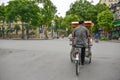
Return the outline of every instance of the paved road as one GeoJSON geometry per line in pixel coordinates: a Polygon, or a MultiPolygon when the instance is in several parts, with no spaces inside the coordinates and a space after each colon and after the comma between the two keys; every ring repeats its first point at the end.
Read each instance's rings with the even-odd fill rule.
{"type": "Polygon", "coordinates": [[[87,63],[87,58],[86,61],[86,65],[85,63],[84,67],[81,67],[80,74],[78,77],[75,74],[75,66],[74,64],[70,62],[69,55],[70,48],[69,44],[68,39],[56,39],[54,40],[0,40],[0,80],[120,80],[120,43],[106,42],[94,43],[94,45],[92,48],[92,52],[93,54],[92,59],[92,63],[90,64],[87,63]]]}

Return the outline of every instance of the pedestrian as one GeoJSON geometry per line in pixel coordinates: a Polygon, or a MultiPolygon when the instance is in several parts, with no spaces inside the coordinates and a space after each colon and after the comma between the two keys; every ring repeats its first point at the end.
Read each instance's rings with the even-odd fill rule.
{"type": "Polygon", "coordinates": [[[72,47],[73,45],[73,50],[74,52],[74,47],[77,45],[81,45],[82,46],[81,51],[81,57],[80,55],[81,59],[80,57],[81,61],[81,64],[84,65],[85,57],[85,50],[87,46],[88,36],[89,38],[89,33],[88,29],[84,26],[84,21],[79,21],[79,23],[78,27],[76,27],[72,33],[73,39],[74,39],[73,42],[72,47]]]}
{"type": "Polygon", "coordinates": [[[95,35],[95,42],[99,42],[99,34],[97,32],[95,35]]]}

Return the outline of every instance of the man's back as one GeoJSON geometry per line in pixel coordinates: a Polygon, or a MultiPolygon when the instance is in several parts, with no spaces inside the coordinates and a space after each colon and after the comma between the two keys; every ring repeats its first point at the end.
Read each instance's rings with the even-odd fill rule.
{"type": "Polygon", "coordinates": [[[88,29],[87,28],[83,26],[78,26],[80,27],[75,28],[73,32],[74,38],[75,36],[74,44],[77,45],[82,45],[86,46],[86,43],[87,39],[86,39],[88,35],[88,29]]]}

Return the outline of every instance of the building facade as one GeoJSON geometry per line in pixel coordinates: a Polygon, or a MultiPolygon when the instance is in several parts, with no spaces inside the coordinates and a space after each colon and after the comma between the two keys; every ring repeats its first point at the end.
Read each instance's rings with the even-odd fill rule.
{"type": "Polygon", "coordinates": [[[99,4],[100,3],[101,4],[105,3],[107,6],[111,7],[111,5],[119,2],[119,0],[100,0],[99,4]]]}
{"type": "Polygon", "coordinates": [[[111,37],[111,39],[120,39],[120,0],[100,0],[99,4],[100,3],[101,4],[105,3],[113,13],[114,17],[113,24],[114,26],[110,33],[111,37]]]}
{"type": "Polygon", "coordinates": [[[120,0],[100,0],[100,2],[98,3],[103,4],[104,3],[113,11],[114,15],[114,20],[116,20],[120,19],[120,7],[117,7],[116,4],[118,4],[120,1],[120,0]]]}

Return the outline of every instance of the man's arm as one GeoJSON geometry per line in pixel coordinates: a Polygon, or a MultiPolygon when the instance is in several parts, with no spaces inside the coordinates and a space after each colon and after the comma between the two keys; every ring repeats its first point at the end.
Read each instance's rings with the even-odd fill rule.
{"type": "Polygon", "coordinates": [[[75,28],[72,33],[72,39],[73,37],[72,42],[72,46],[74,47],[75,46],[74,42],[75,36],[75,28]]]}
{"type": "Polygon", "coordinates": [[[86,27],[86,37],[88,41],[88,45],[90,42],[90,36],[89,31],[86,27]]]}

